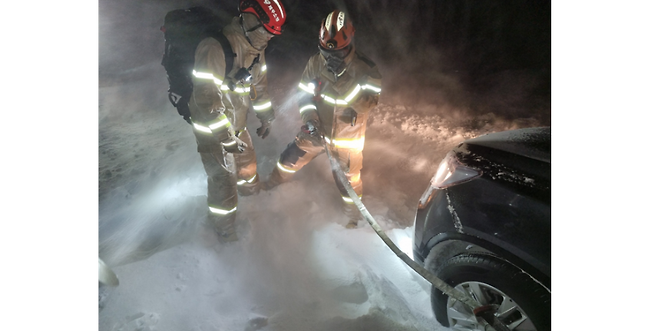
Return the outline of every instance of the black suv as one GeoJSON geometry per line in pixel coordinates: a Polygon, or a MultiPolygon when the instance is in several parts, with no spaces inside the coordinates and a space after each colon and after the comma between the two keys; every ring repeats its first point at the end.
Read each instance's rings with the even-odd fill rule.
{"type": "MultiPolygon", "coordinates": [[[[551,178],[550,151],[551,145],[550,126],[514,130],[488,134],[462,142],[447,154],[420,200],[415,219],[414,259],[450,285],[467,293],[480,303],[498,305],[497,316],[511,330],[550,330],[551,310],[550,274],[551,256],[551,178]]],[[[484,330],[484,324],[459,302],[450,298],[434,287],[431,297],[434,314],[440,323],[455,330],[484,330]]]]}

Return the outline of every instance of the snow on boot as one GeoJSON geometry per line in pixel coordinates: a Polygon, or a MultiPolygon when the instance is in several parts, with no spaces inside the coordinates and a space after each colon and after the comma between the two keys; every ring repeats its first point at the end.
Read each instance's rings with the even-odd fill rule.
{"type": "Polygon", "coordinates": [[[220,243],[228,243],[238,241],[238,236],[237,236],[233,222],[226,224],[219,225],[219,223],[216,227],[215,230],[218,235],[218,240],[219,238],[220,243]]]}
{"type": "Polygon", "coordinates": [[[231,232],[217,232],[220,243],[224,243],[222,244],[233,242],[240,240],[239,239],[235,231],[231,232]]]}
{"type": "Polygon", "coordinates": [[[343,211],[349,220],[347,224],[344,226],[348,229],[353,229],[359,226],[358,225],[359,220],[363,219],[361,214],[360,212],[354,203],[348,203],[344,201],[343,204],[343,211]]]}
{"type": "Polygon", "coordinates": [[[345,226],[345,228],[349,229],[353,229],[358,227],[358,220],[355,220],[351,219],[345,226]]]}

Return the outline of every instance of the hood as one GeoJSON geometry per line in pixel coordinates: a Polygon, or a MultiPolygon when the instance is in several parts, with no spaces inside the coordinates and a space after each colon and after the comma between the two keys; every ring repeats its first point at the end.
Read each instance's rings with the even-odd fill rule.
{"type": "Polygon", "coordinates": [[[487,134],[471,139],[464,141],[464,144],[480,146],[503,151],[519,155],[540,161],[550,163],[551,151],[551,138],[550,127],[537,127],[535,128],[527,128],[500,132],[487,134]]]}

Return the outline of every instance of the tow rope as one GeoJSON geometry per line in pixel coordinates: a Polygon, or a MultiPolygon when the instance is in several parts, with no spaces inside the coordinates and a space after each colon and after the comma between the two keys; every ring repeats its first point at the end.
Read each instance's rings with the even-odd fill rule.
{"type": "Polygon", "coordinates": [[[511,331],[494,314],[497,308],[496,305],[481,305],[472,298],[462,292],[457,290],[439,278],[412,259],[405,253],[397,247],[393,241],[389,238],[369,212],[356,193],[342,170],[338,161],[334,158],[326,144],[324,137],[322,137],[322,141],[331,166],[332,170],[359,210],[362,215],[381,239],[401,260],[434,286],[445,294],[461,302],[471,309],[475,316],[483,318],[488,324],[498,331],[511,331]]]}

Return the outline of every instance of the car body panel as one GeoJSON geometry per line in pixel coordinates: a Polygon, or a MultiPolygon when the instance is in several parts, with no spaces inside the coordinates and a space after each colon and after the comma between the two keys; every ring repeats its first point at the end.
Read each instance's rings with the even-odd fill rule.
{"type": "Polygon", "coordinates": [[[453,149],[461,164],[481,171],[482,175],[467,182],[433,191],[428,201],[418,207],[415,225],[414,258],[423,264],[433,247],[442,247],[441,242],[463,242],[450,255],[454,256],[464,250],[476,247],[506,259],[539,280],[545,287],[550,288],[551,236],[550,214],[551,209],[550,188],[550,128],[532,128],[490,134],[465,141],[453,149]]]}

